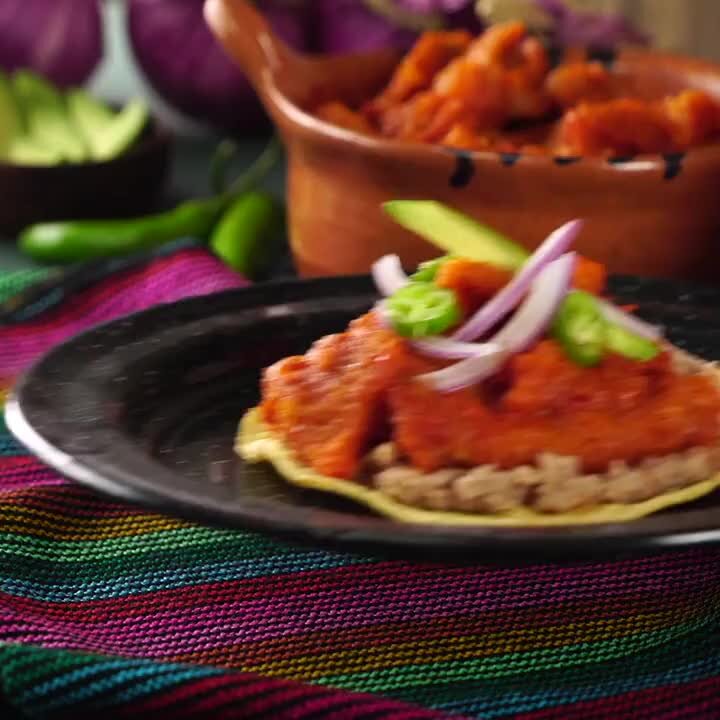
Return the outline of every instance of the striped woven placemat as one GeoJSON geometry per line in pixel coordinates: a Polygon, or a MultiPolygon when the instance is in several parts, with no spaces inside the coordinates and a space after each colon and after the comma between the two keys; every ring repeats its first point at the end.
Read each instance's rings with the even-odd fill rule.
{"type": "MultiPolygon", "coordinates": [[[[692,550],[617,562],[534,566],[512,569],[421,564],[297,548],[254,533],[207,528],[110,501],[59,477],[24,452],[0,425],[0,717],[203,717],[377,720],[451,717],[549,719],[642,718],[720,718],[720,550],[692,550]]],[[[156,303],[237,286],[241,281],[200,249],[185,249],[138,269],[122,272],[60,301],[29,322],[0,329],[0,383],[5,390],[39,353],[86,327],[156,303]]],[[[0,275],[0,301],[32,278],[0,275]]]]}

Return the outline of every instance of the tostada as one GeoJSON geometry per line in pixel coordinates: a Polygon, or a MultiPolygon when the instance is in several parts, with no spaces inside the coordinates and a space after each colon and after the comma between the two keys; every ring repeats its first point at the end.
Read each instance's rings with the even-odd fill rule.
{"type": "Polygon", "coordinates": [[[428,201],[394,201],[383,206],[397,222],[434,243],[444,254],[406,275],[396,256],[384,256],[373,266],[373,276],[382,299],[368,313],[352,321],[345,332],[320,338],[305,355],[285,358],[263,372],[261,405],[249,411],[241,421],[235,448],[247,463],[269,461],[288,482],[348,497],[399,521],[448,525],[535,526],[627,521],[698,498],[720,487],[720,378],[713,365],[672,347],[657,329],[607,299],[605,267],[575,253],[571,248],[584,223],[575,219],[557,230],[531,255],[503,236],[444,205],[428,201]]]}

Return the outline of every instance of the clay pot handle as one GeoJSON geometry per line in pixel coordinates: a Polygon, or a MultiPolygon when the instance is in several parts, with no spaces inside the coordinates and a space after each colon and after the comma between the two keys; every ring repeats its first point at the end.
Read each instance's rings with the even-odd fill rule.
{"type": "Polygon", "coordinates": [[[243,0],[206,0],[204,7],[204,15],[207,23],[227,53],[234,59],[258,93],[264,95],[268,85],[287,65],[299,60],[296,55],[271,29],[266,19],[250,3],[243,0]]]}

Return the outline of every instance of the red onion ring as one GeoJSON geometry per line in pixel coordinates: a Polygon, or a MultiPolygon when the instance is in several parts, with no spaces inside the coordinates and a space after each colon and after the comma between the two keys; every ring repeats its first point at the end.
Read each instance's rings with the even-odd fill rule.
{"type": "Polygon", "coordinates": [[[417,376],[417,379],[429,385],[434,389],[440,392],[453,392],[474,385],[497,372],[505,361],[507,355],[500,346],[492,343],[486,343],[478,346],[478,353],[474,356],[443,369],[417,376]]]}
{"type": "Polygon", "coordinates": [[[387,297],[393,294],[408,283],[409,279],[403,270],[400,259],[397,255],[385,255],[375,262],[372,267],[372,275],[376,286],[380,294],[387,297]]]}
{"type": "Polygon", "coordinates": [[[573,220],[560,227],[551,234],[528,260],[510,283],[506,286],[481,308],[460,328],[452,336],[454,340],[465,342],[474,340],[481,336],[511,312],[525,296],[536,277],[547,265],[567,251],[583,227],[583,220],[573,220]]]}
{"type": "Polygon", "coordinates": [[[517,353],[526,349],[545,333],[570,288],[577,259],[576,253],[567,253],[545,267],[535,281],[529,294],[512,318],[490,341],[499,344],[509,353],[517,353]]]}
{"type": "MultiPolygon", "coordinates": [[[[460,362],[440,370],[418,376],[419,380],[442,392],[451,392],[477,384],[496,372],[509,355],[526,349],[546,331],[570,287],[577,259],[576,253],[568,253],[545,266],[532,284],[530,292],[510,321],[488,343],[476,344],[477,349],[472,356],[460,362]]],[[[449,353],[457,343],[449,338],[444,345],[441,338],[436,338],[434,344],[437,353],[439,347],[445,347],[449,353]]]]}

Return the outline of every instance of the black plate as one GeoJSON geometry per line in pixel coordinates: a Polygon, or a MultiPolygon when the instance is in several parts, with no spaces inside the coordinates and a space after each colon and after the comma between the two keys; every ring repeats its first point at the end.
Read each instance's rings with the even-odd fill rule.
{"type": "MultiPolygon", "coordinates": [[[[458,560],[509,561],[614,557],[678,546],[720,543],[720,492],[693,504],[628,523],[556,529],[425,528],[385,520],[348,501],[291,487],[266,465],[246,465],[233,454],[232,441],[240,415],[257,402],[259,370],[283,356],[303,352],[315,338],[344,329],[349,320],[368,309],[375,299],[371,282],[364,276],[271,284],[158,307],[103,326],[68,341],[41,360],[19,384],[5,411],[11,432],[35,454],[68,477],[106,493],[168,512],[220,525],[251,528],[302,541],[320,542],[353,550],[458,560]]],[[[640,303],[643,316],[665,325],[673,342],[709,359],[720,359],[720,290],[621,277],[612,281],[617,300],[640,303]]]]}

